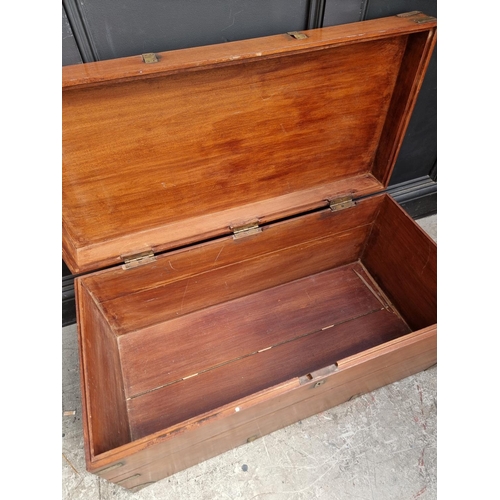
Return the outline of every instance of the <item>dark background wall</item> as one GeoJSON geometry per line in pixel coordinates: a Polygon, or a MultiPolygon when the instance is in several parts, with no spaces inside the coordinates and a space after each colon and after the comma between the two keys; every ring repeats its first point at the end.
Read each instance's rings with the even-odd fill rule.
{"type": "MultiPolygon", "coordinates": [[[[257,37],[379,18],[415,10],[437,16],[436,0],[62,0],[62,65],[68,65],[110,59],[151,52],[157,52],[257,37]]],[[[390,182],[388,190],[413,218],[434,214],[437,209],[437,62],[435,52],[431,61],[390,182]]],[[[62,314],[63,326],[75,322],[75,314],[73,277],[63,262],[62,267],[62,314]]]]}

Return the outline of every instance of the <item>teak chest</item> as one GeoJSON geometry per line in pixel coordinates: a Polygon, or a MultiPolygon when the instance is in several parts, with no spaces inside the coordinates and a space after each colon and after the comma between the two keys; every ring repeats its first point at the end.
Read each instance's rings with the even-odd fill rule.
{"type": "Polygon", "coordinates": [[[433,365],[436,361],[436,245],[388,195],[384,194],[435,43],[436,19],[415,12],[378,20],[223,44],[65,67],[63,71],[63,258],[75,275],[85,450],[88,470],[132,491],[273,431],[433,365]]]}

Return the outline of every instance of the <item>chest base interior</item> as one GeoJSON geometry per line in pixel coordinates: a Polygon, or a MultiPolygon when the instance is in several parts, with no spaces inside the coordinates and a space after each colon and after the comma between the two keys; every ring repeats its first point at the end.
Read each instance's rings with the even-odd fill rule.
{"type": "Polygon", "coordinates": [[[83,390],[87,415],[87,430],[90,456],[95,457],[159,432],[181,427],[183,423],[215,414],[220,407],[238,402],[261,391],[336,364],[342,360],[434,324],[436,320],[436,246],[388,195],[380,195],[357,202],[356,206],[337,213],[326,209],[266,226],[259,233],[240,239],[229,236],[159,256],[155,262],[133,269],[111,269],[80,278],[77,282],[83,390]]]}

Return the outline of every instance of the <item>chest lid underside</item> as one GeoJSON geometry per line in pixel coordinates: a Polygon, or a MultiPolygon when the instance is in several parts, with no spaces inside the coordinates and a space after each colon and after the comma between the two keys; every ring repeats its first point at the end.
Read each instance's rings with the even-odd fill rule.
{"type": "Polygon", "coordinates": [[[161,53],[149,64],[149,57],[137,56],[63,68],[63,258],[74,274],[120,263],[126,255],[151,250],[155,253],[232,232],[234,228],[256,221],[264,223],[323,206],[339,196],[348,195],[355,198],[379,191],[387,186],[435,41],[436,21],[421,13],[405,15],[315,30],[161,53]]]}

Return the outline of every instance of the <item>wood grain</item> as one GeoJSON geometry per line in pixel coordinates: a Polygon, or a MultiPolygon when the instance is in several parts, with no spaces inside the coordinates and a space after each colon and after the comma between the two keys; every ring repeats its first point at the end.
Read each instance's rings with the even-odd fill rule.
{"type": "MultiPolygon", "coordinates": [[[[141,267],[125,270],[119,266],[82,277],[86,285],[99,302],[103,304],[120,299],[132,294],[138,296],[147,291],[181,281],[185,283],[187,279],[219,269],[227,269],[229,275],[231,266],[261,258],[277,252],[290,269],[292,254],[299,254],[302,258],[301,268],[294,273],[290,272],[290,280],[302,277],[357,260],[362,249],[356,247],[350,236],[360,227],[371,225],[380,207],[381,196],[375,196],[359,201],[356,206],[341,212],[333,212],[328,209],[279,222],[263,227],[261,233],[242,239],[234,239],[230,236],[159,255],[157,261],[141,267]],[[302,249],[319,243],[323,239],[330,242],[329,250],[323,254],[306,252],[302,249]],[[344,235],[333,244],[332,238],[338,235],[344,235]]],[[[246,286],[253,286],[248,279],[242,279],[240,285],[243,296],[247,291],[246,286]]],[[[113,325],[118,334],[122,332],[121,319],[113,325]]],[[[265,271],[270,279],[278,273],[265,271]]],[[[207,298],[219,292],[212,288],[207,298]]],[[[140,307],[141,301],[138,299],[136,307],[140,307]]],[[[118,310],[112,312],[120,317],[118,310]]],[[[280,283],[285,280],[278,277],[280,283]]]]}
{"type": "Polygon", "coordinates": [[[400,17],[394,16],[361,22],[304,31],[308,38],[304,39],[296,39],[284,34],[219,44],[165,52],[157,54],[159,62],[155,64],[145,64],[141,55],[91,63],[63,67],[62,82],[63,89],[99,85],[108,85],[112,82],[121,82],[175,74],[181,72],[201,71],[216,66],[244,65],[256,58],[264,58],[281,57],[291,53],[312,52],[323,49],[368,40],[376,40],[434,29],[437,21],[428,19],[426,23],[419,24],[415,21],[427,17],[424,13],[409,17],[400,17]]]}
{"type": "Polygon", "coordinates": [[[75,290],[77,299],[78,327],[80,358],[80,372],[81,382],[85,448],[87,460],[91,457],[129,442],[131,438],[125,400],[121,370],[116,338],[111,331],[108,324],[91,295],[77,278],[75,282],[75,290]]]}
{"type": "Polygon", "coordinates": [[[166,321],[193,313],[199,310],[280,285],[357,259],[371,227],[366,225],[355,229],[288,248],[212,270],[156,287],[115,299],[102,304],[102,309],[115,327],[116,334],[121,335],[127,332],[154,326],[166,321]]]}
{"type": "Polygon", "coordinates": [[[382,288],[413,330],[424,328],[437,322],[437,247],[435,242],[416,224],[412,220],[392,198],[387,196],[384,201],[363,254],[362,261],[378,284],[382,288]]]}
{"type": "Polygon", "coordinates": [[[239,400],[216,411],[154,434],[93,459],[87,467],[110,481],[118,482],[127,488],[140,487],[152,481],[156,481],[246,442],[249,437],[261,436],[348,400],[353,396],[372,390],[399,379],[409,376],[433,365],[436,361],[436,327],[430,328],[407,335],[373,350],[368,350],[353,361],[346,357],[347,363],[339,363],[339,370],[325,377],[315,378],[302,386],[296,378],[252,396],[239,400]],[[314,387],[319,380],[326,380],[320,387],[314,387]],[[235,406],[241,410],[235,413],[235,406]]]}
{"type": "Polygon", "coordinates": [[[408,327],[395,315],[383,309],[375,311],[330,328],[284,343],[265,351],[240,359],[217,368],[127,401],[132,436],[136,439],[168,427],[264,389],[297,376],[303,375],[333,363],[342,358],[398,337],[409,332],[408,327]]]}
{"type": "Polygon", "coordinates": [[[334,214],[326,201],[340,194],[371,195],[387,185],[435,40],[435,22],[420,14],[406,18],[393,18],[308,32],[307,40],[294,40],[286,35],[160,54],[160,63],[146,66],[136,57],[64,69],[63,74],[63,255],[73,273],[120,263],[123,255],[148,248],[161,253],[153,263],[133,270],[107,269],[76,279],[84,427],[87,469],[127,488],[138,488],[269,432],[432,365],[436,360],[436,246],[389,196],[383,194],[357,200],[355,207],[334,214]],[[258,219],[263,231],[237,241],[230,236],[231,227],[258,219]]]}
{"type": "Polygon", "coordinates": [[[119,337],[120,356],[126,396],[132,397],[192,375],[238,359],[332,325],[346,322],[354,318],[380,310],[383,305],[359,278],[355,270],[361,271],[360,264],[354,264],[310,276],[197,311],[144,330],[135,330],[119,337]]]}
{"type": "MultiPolygon", "coordinates": [[[[288,196],[350,177],[368,174],[377,145],[404,48],[405,38],[366,43],[361,53],[357,45],[322,51],[314,59],[307,54],[254,62],[246,73],[234,67],[125,83],[118,89],[112,86],[65,92],[63,100],[63,216],[66,230],[78,247],[90,247],[127,235],[132,236],[161,226],[166,227],[181,223],[178,237],[170,231],[170,237],[197,240],[207,231],[224,231],[238,219],[261,218],[267,213],[254,214],[243,207],[266,200],[274,200],[275,212],[286,210],[292,198],[288,196]],[[218,219],[205,217],[237,207],[235,214],[220,227],[214,225],[218,219]],[[186,222],[204,214],[204,230],[186,222]]],[[[308,201],[320,203],[332,190],[331,186],[324,196],[308,201]]],[[[149,246],[156,247],[166,241],[150,241],[149,246]]]]}
{"type": "MultiPolygon", "coordinates": [[[[87,364],[94,371],[114,369],[114,378],[121,395],[118,417],[131,426],[131,439],[140,438],[271,386],[389,341],[410,331],[405,321],[413,328],[427,327],[436,320],[421,304],[435,292],[435,283],[428,279],[425,263],[414,257],[414,249],[426,249],[428,256],[434,244],[388,195],[380,195],[359,202],[355,207],[339,213],[328,211],[306,215],[305,241],[297,240],[297,219],[284,221],[246,240],[227,240],[221,247],[221,242],[210,242],[195,249],[187,249],[163,258],[163,269],[176,270],[172,263],[179,264],[179,273],[163,275],[156,263],[152,285],[136,277],[153,272],[146,267],[129,271],[113,269],[79,279],[95,309],[81,312],[94,317],[82,324],[87,336],[98,335],[107,339],[106,356],[99,349],[94,353],[87,348],[87,364]],[[242,253],[227,252],[219,267],[213,265],[215,252],[220,257],[225,244],[240,246],[242,253]],[[418,300],[407,290],[391,289],[392,281],[408,283],[421,295],[418,300]],[[362,258],[362,263],[338,267],[345,258],[362,258]],[[93,325],[103,314],[106,318],[105,329],[93,325]],[[193,266],[191,251],[200,257],[199,267],[193,266]],[[415,323],[415,307],[425,315],[415,323]],[[329,347],[319,337],[336,338],[329,347]],[[422,273],[416,273],[412,266],[417,264],[422,273]],[[367,271],[374,267],[376,271],[372,277],[367,271]],[[127,410],[122,409],[127,397],[127,410]],[[116,286],[112,291],[104,285],[116,286]]],[[[101,438],[99,432],[91,439],[98,454],[113,449],[107,445],[109,437],[101,438]]],[[[103,417],[102,432],[114,434],[112,419],[103,417]]],[[[101,422],[99,394],[93,408],[95,420],[101,422]]]]}
{"type": "Polygon", "coordinates": [[[408,41],[390,106],[374,161],[373,170],[374,175],[385,185],[388,183],[395,165],[397,157],[403,141],[408,124],[424,79],[426,69],[433,52],[437,38],[435,29],[430,31],[417,34],[408,38],[408,41]]]}
{"type": "MultiPolygon", "coordinates": [[[[118,263],[122,255],[151,248],[156,252],[229,232],[229,226],[253,219],[272,220],[323,204],[325,198],[347,193],[360,196],[382,189],[395,162],[394,154],[377,153],[380,139],[385,148],[400,137],[405,128],[408,109],[404,99],[414,99],[425,66],[427,45],[421,50],[408,50],[433,31],[433,23],[422,25],[399,19],[373,24],[363,39],[353,30],[335,36],[335,28],[323,34],[334,42],[319,41],[314,34],[304,42],[292,45],[285,34],[287,50],[271,49],[277,57],[247,56],[244,64],[226,65],[218,54],[219,47],[203,50],[207,58],[203,64],[195,63],[201,55],[196,49],[186,49],[184,72],[175,62],[181,55],[165,53],[156,69],[146,68],[149,78],[126,78],[127,62],[122,60],[124,75],[109,77],[116,62],[71,70],[82,75],[65,78],[63,97],[63,256],[72,272],[81,272],[118,263]],[[106,85],[93,85],[97,80],[89,74],[104,72],[106,85]],[[393,98],[396,80],[405,87],[393,98]],[[385,123],[389,105],[394,122],[385,123]],[[187,71],[190,64],[196,65],[196,71],[187,71]]],[[[260,42],[263,51],[270,40],[248,41],[250,47],[260,42]]]]}

